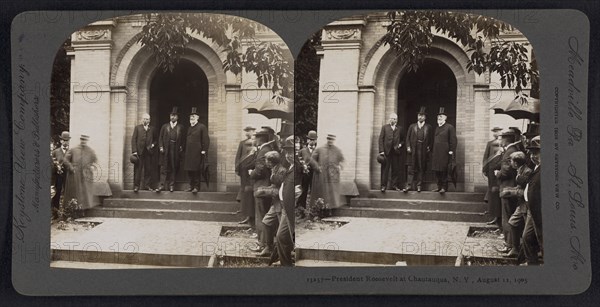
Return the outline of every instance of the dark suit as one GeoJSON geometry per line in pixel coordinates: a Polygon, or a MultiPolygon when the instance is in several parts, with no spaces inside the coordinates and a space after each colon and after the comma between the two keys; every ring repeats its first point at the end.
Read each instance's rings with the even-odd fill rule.
{"type": "Polygon", "coordinates": [[[400,166],[400,158],[401,148],[400,146],[404,144],[404,132],[401,126],[397,125],[393,130],[391,124],[387,124],[382,127],[379,137],[379,153],[383,152],[386,158],[384,163],[381,166],[381,187],[387,187],[389,174],[391,169],[391,187],[395,188],[399,187],[399,179],[401,167],[400,166]]]}
{"type": "Polygon", "coordinates": [[[182,125],[178,123],[174,128],[171,128],[170,121],[162,126],[159,136],[159,147],[163,149],[160,159],[162,183],[162,186],[168,185],[170,187],[174,186],[176,173],[179,171],[180,158],[185,144],[184,134],[182,125]]]}
{"type": "MultiPolygon", "coordinates": [[[[266,161],[265,157],[266,153],[273,150],[272,142],[271,143],[263,144],[257,152],[254,168],[250,174],[250,177],[253,181],[253,191],[256,192],[259,187],[265,187],[270,186],[270,182],[271,170],[266,165],[266,161]]],[[[259,241],[262,244],[266,246],[267,240],[263,225],[262,220],[270,207],[273,200],[269,197],[255,197],[255,223],[259,241]]]]}
{"type": "Polygon", "coordinates": [[[457,144],[457,140],[455,128],[450,124],[446,122],[443,126],[437,126],[435,131],[433,145],[432,166],[432,170],[435,171],[437,179],[437,185],[438,189],[444,188],[444,189],[448,190],[448,182],[447,178],[448,174],[448,165],[450,161],[450,157],[449,152],[451,151],[455,154],[457,144]]]}
{"type": "Polygon", "coordinates": [[[526,221],[522,239],[523,241],[525,255],[528,264],[539,264],[538,251],[543,249],[543,237],[541,205],[541,189],[540,172],[541,166],[539,166],[533,170],[527,188],[527,204],[528,208],[526,221]]]}
{"type": "Polygon", "coordinates": [[[286,171],[282,187],[282,212],[281,221],[276,236],[276,250],[282,266],[292,266],[292,256],[291,254],[294,248],[294,243],[295,213],[294,209],[295,203],[295,171],[294,173],[295,166],[294,166],[286,170],[286,171]]]}
{"type": "Polygon", "coordinates": [[[488,180],[488,189],[487,194],[488,210],[489,214],[500,221],[502,220],[501,202],[499,194],[498,181],[494,173],[495,166],[499,163],[501,156],[497,154],[501,148],[499,140],[495,139],[488,142],[486,146],[482,163],[482,171],[488,180]]]}
{"type": "Polygon", "coordinates": [[[156,143],[155,138],[155,128],[149,125],[146,130],[142,124],[135,126],[131,141],[132,153],[137,153],[139,160],[134,167],[134,186],[140,188],[142,170],[144,175],[144,180],[142,188],[150,187],[152,184],[152,174],[153,172],[152,157],[155,150],[156,143]]]}
{"type": "Polygon", "coordinates": [[[63,164],[68,149],[63,152],[62,146],[52,151],[52,158],[55,163],[53,169],[54,176],[54,180],[55,194],[51,201],[51,205],[54,210],[51,214],[55,215],[55,211],[60,208],[60,200],[62,193],[63,188],[66,181],[67,172],[63,164]]]}
{"type": "MultiPolygon", "coordinates": [[[[505,188],[511,188],[516,186],[516,171],[510,164],[511,159],[510,155],[515,152],[519,151],[518,147],[511,144],[505,149],[499,161],[496,165],[494,169],[499,171],[497,176],[499,189],[500,193],[505,188]]],[[[502,227],[508,247],[512,247],[512,239],[510,239],[510,226],[508,223],[509,219],[516,209],[518,205],[517,199],[513,198],[501,198],[502,223],[502,227]]]]}
{"type": "Polygon", "coordinates": [[[414,183],[415,174],[417,175],[416,182],[417,187],[421,187],[423,178],[427,167],[427,158],[433,146],[433,128],[425,122],[420,130],[417,122],[410,125],[407,131],[406,143],[408,156],[406,163],[409,167],[407,184],[407,188],[414,183]]]}
{"type": "Polygon", "coordinates": [[[310,162],[314,148],[311,152],[307,146],[299,151],[299,156],[304,162],[308,167],[308,173],[303,173],[301,181],[302,192],[298,200],[298,205],[302,207],[306,207],[306,201],[309,189],[311,188],[314,172],[313,168],[310,166],[310,162]]]}
{"type": "Polygon", "coordinates": [[[204,165],[210,142],[208,135],[208,130],[205,125],[198,123],[196,125],[192,126],[187,129],[187,136],[185,144],[185,153],[184,170],[188,171],[188,175],[190,182],[190,188],[200,188],[200,180],[202,169],[204,165]],[[203,156],[202,151],[206,151],[203,156]]]}

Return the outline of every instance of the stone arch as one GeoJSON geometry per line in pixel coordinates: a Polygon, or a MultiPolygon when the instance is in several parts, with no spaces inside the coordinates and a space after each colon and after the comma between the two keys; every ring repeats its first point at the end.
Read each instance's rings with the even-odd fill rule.
{"type": "MultiPolygon", "coordinates": [[[[357,161],[357,165],[369,165],[369,167],[357,168],[364,174],[357,174],[357,178],[370,181],[370,188],[378,188],[380,180],[380,166],[374,158],[378,153],[378,137],[381,126],[385,120],[386,114],[397,112],[398,94],[398,86],[407,69],[403,62],[399,59],[389,45],[384,45],[380,39],[367,53],[364,63],[360,68],[358,82],[360,88],[373,88],[373,97],[360,104],[365,104],[372,99],[373,115],[371,121],[371,131],[370,135],[363,134],[358,142],[364,144],[370,144],[368,153],[364,152],[357,157],[368,157],[368,160],[357,161]]],[[[465,145],[473,129],[469,129],[471,124],[464,111],[472,101],[473,93],[473,85],[476,81],[477,77],[474,72],[469,72],[465,69],[469,59],[464,49],[446,37],[435,36],[430,50],[426,57],[436,60],[446,65],[454,74],[457,84],[457,127],[458,137],[457,162],[465,164],[465,145]]],[[[369,126],[362,123],[363,128],[369,126]]]]}

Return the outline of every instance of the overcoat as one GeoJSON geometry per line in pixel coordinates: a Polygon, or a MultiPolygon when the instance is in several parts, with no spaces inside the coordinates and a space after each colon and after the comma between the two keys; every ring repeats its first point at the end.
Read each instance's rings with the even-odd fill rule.
{"type": "MultiPolygon", "coordinates": [[[[409,147],[411,149],[411,153],[407,152],[408,156],[406,160],[406,165],[414,165],[417,158],[416,151],[417,143],[418,123],[414,123],[409,126],[407,132],[406,143],[407,151],[409,147]]],[[[433,129],[431,125],[424,123],[423,128],[425,142],[422,153],[421,161],[427,161],[428,153],[428,148],[430,152],[433,146],[433,129]]],[[[424,165],[424,169],[427,167],[424,165]]]]}
{"type": "Polygon", "coordinates": [[[184,170],[189,171],[202,171],[202,161],[205,157],[202,156],[201,152],[205,151],[207,154],[210,143],[208,135],[208,130],[204,124],[200,123],[195,124],[197,125],[192,126],[187,129],[187,135],[185,143],[185,155],[184,170]]]}
{"type": "Polygon", "coordinates": [[[436,127],[435,131],[433,144],[432,165],[432,171],[447,171],[450,157],[449,152],[451,151],[455,154],[457,143],[457,139],[455,129],[451,124],[446,123],[441,126],[436,127]]]}
{"type": "Polygon", "coordinates": [[[80,209],[87,209],[93,207],[93,186],[94,178],[93,167],[97,160],[95,152],[87,145],[79,145],[67,151],[63,164],[68,172],[65,188],[64,197],[65,204],[68,204],[72,199],[76,199],[80,209]]]}

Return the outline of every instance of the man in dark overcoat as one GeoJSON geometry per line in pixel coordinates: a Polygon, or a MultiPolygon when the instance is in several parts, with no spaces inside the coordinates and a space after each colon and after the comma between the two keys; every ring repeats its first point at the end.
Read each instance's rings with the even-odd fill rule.
{"type": "Polygon", "coordinates": [[[501,157],[500,149],[501,150],[499,135],[502,128],[498,127],[494,127],[491,131],[492,131],[494,138],[487,143],[483,158],[482,165],[483,165],[482,170],[483,175],[488,179],[488,188],[486,198],[488,205],[488,211],[492,218],[493,219],[486,223],[489,225],[501,225],[502,216],[501,209],[501,204],[498,185],[496,176],[494,174],[494,169],[501,157]]]}
{"type": "Polygon", "coordinates": [[[57,148],[52,151],[51,155],[53,162],[53,171],[54,175],[53,178],[54,180],[55,194],[51,201],[52,213],[51,211],[53,217],[57,217],[57,212],[60,207],[60,201],[64,185],[66,182],[66,177],[68,173],[63,165],[65,157],[69,149],[69,145],[70,135],[68,131],[63,131],[59,137],[61,146],[57,148]]]}
{"type": "Polygon", "coordinates": [[[527,215],[522,239],[523,243],[526,260],[528,265],[539,265],[539,261],[538,252],[541,251],[543,256],[543,234],[542,223],[541,182],[540,178],[541,168],[541,148],[540,137],[536,136],[531,140],[527,149],[530,153],[530,157],[535,166],[524,192],[525,200],[527,203],[527,215]]]}
{"type": "Polygon", "coordinates": [[[131,142],[132,150],[132,155],[136,155],[138,158],[138,162],[134,164],[134,192],[138,192],[139,188],[152,190],[152,175],[153,171],[152,158],[156,144],[154,127],[150,126],[150,114],[144,114],[142,118],[142,123],[134,128],[131,142]],[[143,184],[139,185],[142,181],[141,177],[143,171],[144,177],[143,184]]]}
{"type": "Polygon", "coordinates": [[[393,189],[400,190],[399,186],[400,168],[401,170],[400,159],[401,149],[404,143],[404,132],[402,127],[397,124],[397,115],[393,113],[390,115],[388,124],[383,125],[379,137],[379,155],[383,155],[385,158],[381,164],[381,192],[385,192],[388,185],[388,180],[390,172],[391,172],[390,184],[393,189]]]}
{"type": "Polygon", "coordinates": [[[305,147],[300,150],[298,156],[300,160],[301,165],[303,165],[302,179],[301,181],[302,193],[298,200],[298,206],[305,208],[309,189],[310,190],[312,181],[313,179],[314,171],[310,164],[311,158],[314,151],[316,147],[317,141],[317,132],[313,130],[310,130],[307,136],[307,143],[305,147]]]}
{"type": "Polygon", "coordinates": [[[437,116],[437,121],[438,125],[435,130],[433,145],[432,166],[432,170],[435,172],[437,180],[437,187],[433,192],[445,193],[448,188],[448,165],[450,162],[452,157],[455,153],[457,142],[456,132],[454,127],[450,124],[446,122],[447,118],[447,114],[445,112],[444,107],[441,107],[437,116]]]}
{"type": "Polygon", "coordinates": [[[161,155],[160,159],[161,171],[161,184],[156,191],[159,192],[165,188],[168,185],[170,191],[174,192],[175,176],[179,169],[180,159],[184,149],[185,136],[182,125],[178,123],[178,114],[177,107],[174,107],[170,114],[170,121],[162,126],[159,135],[159,150],[161,155]]]}
{"type": "Polygon", "coordinates": [[[207,127],[203,124],[198,122],[199,116],[197,112],[197,108],[193,106],[190,116],[190,126],[187,130],[187,135],[185,145],[185,155],[184,168],[188,173],[190,187],[185,191],[189,192],[196,193],[200,190],[200,184],[201,176],[205,163],[206,155],[209,149],[210,141],[207,127]]]}
{"type": "Polygon", "coordinates": [[[249,167],[254,165],[255,159],[256,148],[254,144],[253,136],[256,129],[250,126],[243,129],[246,138],[239,143],[234,163],[235,165],[235,172],[240,178],[240,189],[238,193],[238,198],[241,205],[240,212],[244,217],[239,223],[242,224],[249,223],[253,225],[254,211],[254,201],[252,184],[248,172],[249,167]]]}
{"type": "Polygon", "coordinates": [[[403,190],[405,193],[412,189],[412,187],[416,182],[417,192],[421,192],[423,178],[427,167],[427,162],[429,154],[433,146],[433,128],[425,122],[426,118],[425,107],[421,107],[419,112],[417,115],[417,122],[410,125],[407,131],[406,143],[408,156],[406,164],[408,165],[408,176],[406,186],[403,190]]]}
{"type": "MultiPolygon", "coordinates": [[[[253,181],[253,191],[257,192],[259,188],[271,186],[270,185],[271,170],[266,165],[266,153],[274,150],[273,142],[274,138],[274,135],[271,130],[265,127],[255,133],[255,140],[258,147],[254,166],[247,171],[253,181]]],[[[255,197],[255,224],[258,236],[259,245],[252,249],[255,251],[262,251],[267,245],[266,235],[262,223],[263,218],[270,208],[272,200],[270,197],[255,197]]]]}

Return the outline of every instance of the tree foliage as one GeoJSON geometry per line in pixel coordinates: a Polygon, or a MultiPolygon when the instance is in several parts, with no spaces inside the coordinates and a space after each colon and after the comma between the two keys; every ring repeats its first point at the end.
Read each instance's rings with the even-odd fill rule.
{"type": "Polygon", "coordinates": [[[289,51],[275,42],[256,40],[256,33],[268,30],[265,26],[245,18],[228,15],[196,13],[154,13],[145,15],[145,22],[139,42],[151,50],[159,66],[165,71],[172,71],[184,53],[187,45],[194,39],[192,35],[197,34],[212,41],[218,45],[226,55],[222,63],[224,71],[229,71],[237,75],[243,71],[257,75],[258,87],[270,88],[276,97],[293,97],[293,60],[289,51]]]}
{"type": "Polygon", "coordinates": [[[51,129],[51,136],[55,142],[57,141],[57,137],[61,132],[69,129],[70,92],[70,73],[71,71],[70,60],[66,53],[66,49],[71,45],[70,39],[67,39],[60,47],[54,59],[53,68],[51,77],[50,96],[51,129]]]}
{"type": "Polygon", "coordinates": [[[321,41],[321,30],[312,35],[310,39],[306,41],[297,57],[295,65],[295,94],[294,92],[296,106],[302,106],[295,113],[295,135],[302,137],[307,135],[308,131],[317,129],[318,91],[319,93],[319,79],[320,61],[317,55],[315,47],[320,45],[321,41]]]}
{"type": "MultiPolygon", "coordinates": [[[[534,60],[530,64],[526,43],[504,40],[501,36],[502,32],[515,30],[511,25],[486,16],[444,11],[391,11],[387,15],[390,22],[383,40],[384,44],[389,45],[408,66],[409,71],[416,71],[429,52],[436,32],[444,34],[466,48],[471,53],[466,69],[481,74],[487,71],[500,74],[501,87],[513,87],[518,95],[528,96],[521,91],[530,84],[539,90],[539,73],[534,60]]],[[[532,95],[538,95],[532,91],[532,95]]]]}

